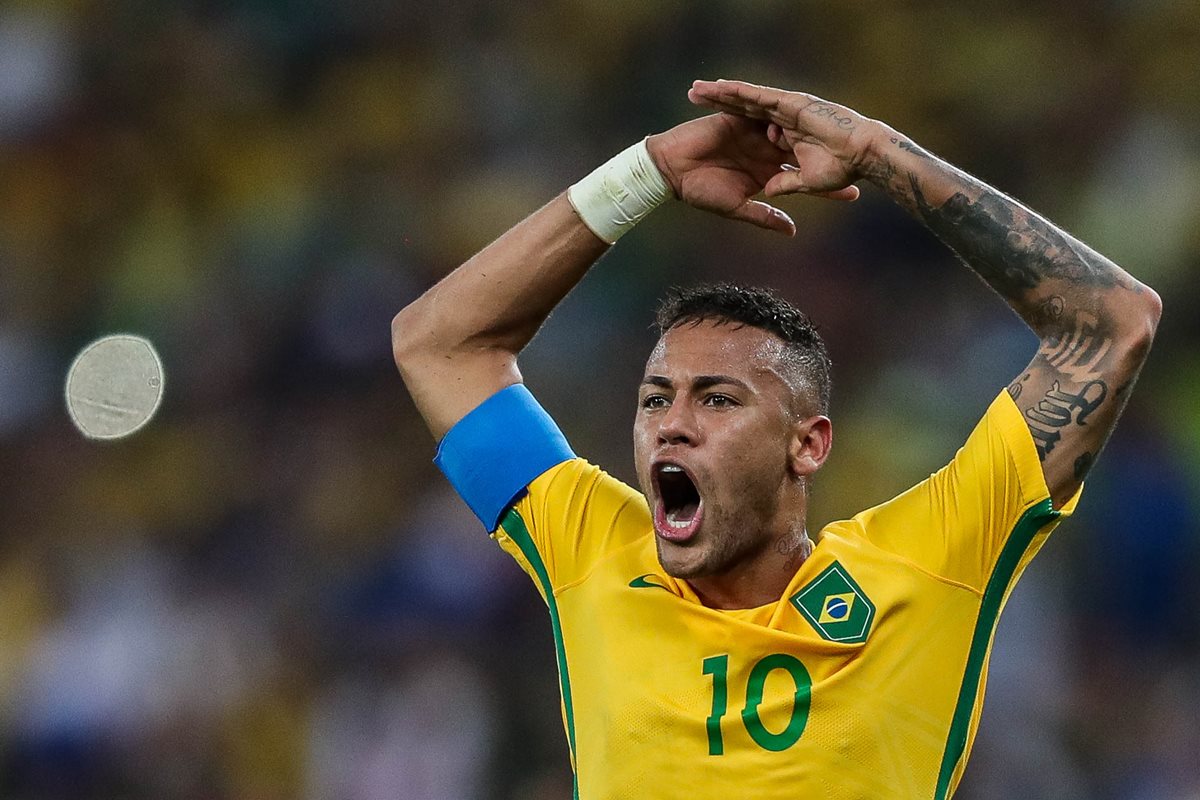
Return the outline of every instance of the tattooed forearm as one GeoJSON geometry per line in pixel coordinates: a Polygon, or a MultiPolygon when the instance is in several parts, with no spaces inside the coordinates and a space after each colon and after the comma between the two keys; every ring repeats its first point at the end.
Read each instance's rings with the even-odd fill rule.
{"type": "Polygon", "coordinates": [[[1034,321],[1035,327],[1055,329],[1062,317],[1066,306],[1064,298],[1058,295],[1052,295],[1041,302],[1037,310],[1037,315],[1034,321]]]}
{"type": "Polygon", "coordinates": [[[1112,339],[1104,334],[1099,319],[1090,313],[1081,311],[1077,314],[1075,327],[1058,335],[1045,339],[1039,353],[1062,374],[1078,382],[1092,380],[1102,375],[1106,357],[1113,344],[1112,339]]]}
{"type": "Polygon", "coordinates": [[[1025,383],[1027,383],[1032,373],[1026,372],[1020,379],[1015,381],[1008,387],[1008,391],[1011,397],[1014,401],[1019,400],[1023,392],[1025,383]]]}
{"type": "Polygon", "coordinates": [[[909,184],[918,213],[933,232],[947,244],[990,285],[1012,303],[1023,303],[1028,291],[1037,287],[1047,272],[1043,263],[1051,250],[1047,242],[1035,242],[1033,247],[1015,248],[1009,237],[1016,239],[1013,207],[986,195],[973,202],[960,192],[935,209],[927,200],[915,175],[909,174],[909,184]]]}
{"type": "Polygon", "coordinates": [[[1045,299],[1047,281],[1065,282],[1082,292],[1098,292],[1117,288],[1138,291],[1140,285],[1116,265],[1026,207],[934,157],[914,143],[893,135],[879,157],[865,168],[866,176],[914,213],[971,268],[1007,300],[1020,315],[1041,334],[1054,332],[1038,328],[1043,316],[1038,307],[1045,299]]]}
{"type": "MultiPolygon", "coordinates": [[[[1090,416],[1102,405],[1109,395],[1109,388],[1104,379],[1111,371],[1110,355],[1114,341],[1107,327],[1089,312],[1081,311],[1074,314],[1074,324],[1057,336],[1044,339],[1031,368],[1051,373],[1055,378],[1042,398],[1034,405],[1025,409],[1024,415],[1034,437],[1039,456],[1043,461],[1061,439],[1062,429],[1072,425],[1086,425],[1090,416]]],[[[1059,320],[1062,315],[1062,298],[1054,295],[1042,304],[1042,313],[1059,320]]],[[[1026,372],[1022,381],[1014,383],[1009,390],[1015,400],[1020,397],[1023,382],[1028,380],[1031,373],[1026,372]]]]}
{"type": "Polygon", "coordinates": [[[1008,395],[1014,400],[1032,436],[1052,498],[1058,506],[1068,501],[1091,467],[1128,398],[1129,388],[1148,351],[1161,310],[1159,297],[1105,257],[1024,206],[925,151],[891,130],[879,138],[862,173],[922,221],[993,289],[999,293],[1040,338],[1042,345],[1025,372],[1008,386],[1008,395]]]}
{"type": "MultiPolygon", "coordinates": [[[[907,182],[904,177],[899,177],[899,171],[894,161],[885,154],[864,166],[864,177],[883,188],[910,211],[916,213],[918,209],[909,195],[907,182]]],[[[928,160],[934,160],[933,156],[913,142],[903,140],[898,137],[891,137],[889,142],[900,150],[928,160]]]]}
{"type": "Polygon", "coordinates": [[[1076,481],[1082,481],[1090,470],[1095,460],[1095,455],[1090,452],[1085,452],[1075,459],[1073,466],[1073,475],[1076,481]]]}
{"type": "Polygon", "coordinates": [[[1088,417],[1101,406],[1108,395],[1108,386],[1103,380],[1093,380],[1085,384],[1077,391],[1069,391],[1058,381],[1053,382],[1050,389],[1038,403],[1025,411],[1025,417],[1033,435],[1039,457],[1043,462],[1063,436],[1061,429],[1073,424],[1081,426],[1086,425],[1088,417]]]}
{"type": "Polygon", "coordinates": [[[866,177],[873,182],[881,186],[887,187],[896,180],[897,170],[893,162],[885,158],[881,158],[866,167],[866,177]]]}
{"type": "Polygon", "coordinates": [[[910,141],[900,140],[892,140],[902,150],[907,151],[926,159],[932,159],[931,155],[921,147],[910,141]]]}

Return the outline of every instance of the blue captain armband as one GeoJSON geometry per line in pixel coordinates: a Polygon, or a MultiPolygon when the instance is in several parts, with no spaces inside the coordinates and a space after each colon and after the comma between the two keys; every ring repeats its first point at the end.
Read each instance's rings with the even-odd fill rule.
{"type": "Polygon", "coordinates": [[[502,516],[533,480],[552,467],[575,457],[565,438],[553,420],[523,384],[514,384],[494,394],[456,423],[441,440],[434,461],[489,532],[496,529],[502,516]]]}

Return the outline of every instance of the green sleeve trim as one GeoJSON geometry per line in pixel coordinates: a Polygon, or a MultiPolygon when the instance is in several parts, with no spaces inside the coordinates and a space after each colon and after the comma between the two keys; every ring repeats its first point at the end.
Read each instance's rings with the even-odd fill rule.
{"type": "MultiPolygon", "coordinates": [[[[502,518],[500,526],[516,544],[536,574],[549,610],[560,682],[560,688],[564,706],[570,750],[574,766],[578,764],[576,748],[573,708],[565,649],[560,618],[554,591],[545,565],[522,518],[515,508],[510,508],[502,518]]],[[[578,800],[578,779],[576,774],[573,797],[578,800]]]]}
{"type": "Polygon", "coordinates": [[[969,649],[965,672],[952,719],[947,744],[940,767],[934,800],[945,800],[949,795],[952,776],[966,748],[971,718],[978,698],[980,677],[1005,595],[1022,558],[1038,532],[1049,523],[1059,518],[1060,512],[1053,510],[1051,498],[1046,498],[1026,511],[1017,522],[1001,553],[983,594],[981,607],[969,649]]]}

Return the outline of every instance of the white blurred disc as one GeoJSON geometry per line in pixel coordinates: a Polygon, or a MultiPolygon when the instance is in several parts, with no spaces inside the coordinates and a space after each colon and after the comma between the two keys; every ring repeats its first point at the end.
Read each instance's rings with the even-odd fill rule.
{"type": "Polygon", "coordinates": [[[123,334],[104,336],[85,347],[74,360],[68,373],[65,392],[68,411],[75,426],[86,436],[93,439],[115,439],[130,435],[145,425],[153,416],[161,402],[163,390],[163,373],[161,360],[151,343],[142,337],[123,334]]]}

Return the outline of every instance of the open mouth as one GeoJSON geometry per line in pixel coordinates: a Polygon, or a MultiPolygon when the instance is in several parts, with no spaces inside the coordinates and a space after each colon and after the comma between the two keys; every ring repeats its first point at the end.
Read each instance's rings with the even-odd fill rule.
{"type": "Polygon", "coordinates": [[[655,478],[658,491],[658,501],[655,505],[654,518],[656,533],[662,537],[675,542],[682,542],[691,538],[698,530],[702,515],[703,505],[702,499],[692,478],[684,468],[676,464],[664,462],[655,466],[655,478]]]}

